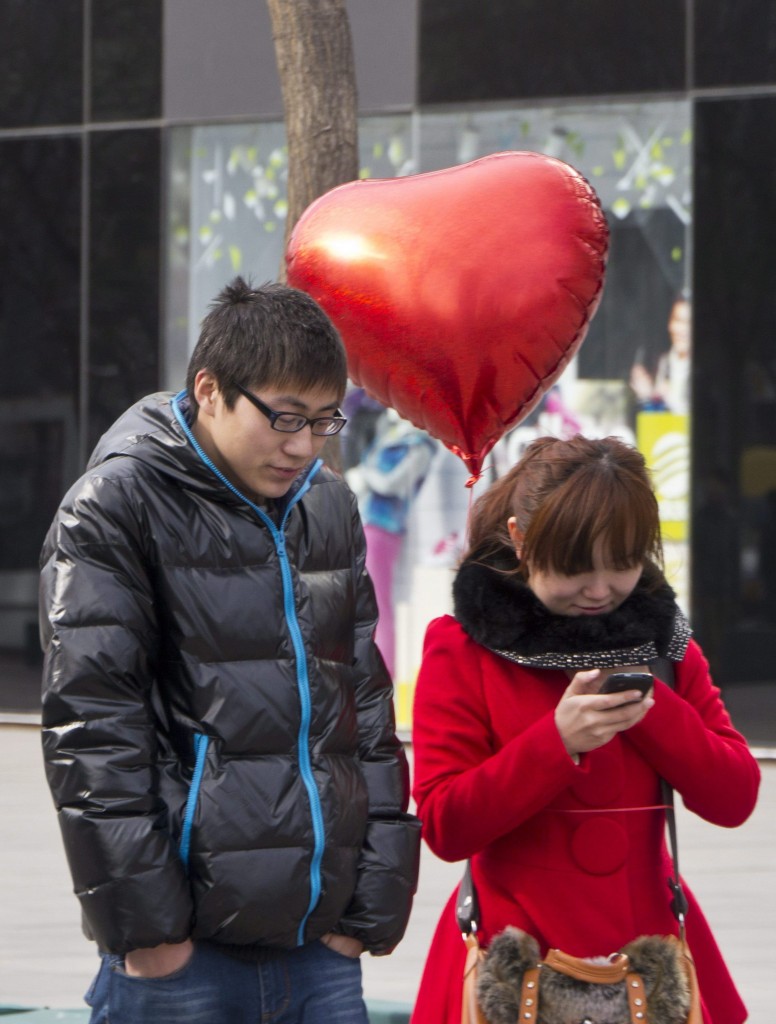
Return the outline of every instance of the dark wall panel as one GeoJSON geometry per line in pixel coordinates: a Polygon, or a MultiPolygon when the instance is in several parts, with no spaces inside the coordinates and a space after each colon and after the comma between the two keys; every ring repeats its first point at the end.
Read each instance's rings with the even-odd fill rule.
{"type": "Polygon", "coordinates": [[[52,0],[0,0],[0,128],[73,124],[79,123],[82,115],[83,29],[82,0],[56,0],[52,9],[52,0]]]}
{"type": "Polygon", "coordinates": [[[120,121],[158,118],[161,113],[162,21],[163,3],[159,0],[98,0],[91,7],[92,45],[91,93],[91,118],[96,121],[120,121]]]}
{"type": "Polygon", "coordinates": [[[739,0],[694,0],[693,11],[695,50],[695,87],[713,87],[776,83],[776,4],[768,2],[743,3],[739,0]]]}
{"type": "Polygon", "coordinates": [[[695,116],[696,147],[695,218],[694,429],[693,602],[699,639],[721,666],[720,679],[771,679],[776,650],[776,347],[773,340],[776,313],[776,191],[773,186],[776,163],[776,97],[698,101],[695,116]]]}
{"type": "Polygon", "coordinates": [[[89,414],[87,446],[89,450],[112,421],[134,400],[158,387],[160,348],[159,292],[162,277],[160,231],[161,141],[158,129],[96,132],[91,139],[89,361],[89,414]]]}
{"type": "Polygon", "coordinates": [[[78,389],[79,320],[80,201],[81,150],[78,138],[39,138],[0,141],[0,361],[3,367],[0,387],[0,569],[35,568],[43,537],[77,459],[76,426],[78,389]]]}
{"type": "Polygon", "coordinates": [[[685,85],[685,0],[662,0],[657,4],[634,0],[491,0],[476,5],[469,0],[420,0],[420,102],[425,104],[504,99],[575,96],[681,90],[685,85]]]}

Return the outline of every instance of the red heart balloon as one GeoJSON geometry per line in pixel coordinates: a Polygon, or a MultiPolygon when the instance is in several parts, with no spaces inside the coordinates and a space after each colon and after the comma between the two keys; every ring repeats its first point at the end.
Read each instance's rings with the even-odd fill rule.
{"type": "Polygon", "coordinates": [[[595,191],[576,170],[556,159],[529,152],[504,152],[446,169],[403,178],[354,181],[329,191],[306,209],[291,235],[286,254],[289,284],[310,293],[326,310],[340,331],[347,350],[351,379],[461,456],[475,478],[481,471],[483,459],[503,433],[530,412],[561,373],[582,342],[602,291],[609,232],[595,191]]]}

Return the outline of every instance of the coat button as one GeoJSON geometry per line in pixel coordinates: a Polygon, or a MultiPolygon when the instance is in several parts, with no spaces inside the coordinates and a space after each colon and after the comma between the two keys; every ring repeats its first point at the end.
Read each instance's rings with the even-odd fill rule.
{"type": "Polygon", "coordinates": [[[607,875],[619,870],[624,864],[628,855],[629,843],[627,834],[620,824],[608,818],[595,816],[585,821],[576,829],[571,838],[571,855],[578,866],[588,874],[599,875],[607,875]]]}

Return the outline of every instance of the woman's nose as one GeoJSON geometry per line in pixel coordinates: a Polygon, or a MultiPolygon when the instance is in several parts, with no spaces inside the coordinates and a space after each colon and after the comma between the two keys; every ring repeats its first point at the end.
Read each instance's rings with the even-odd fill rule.
{"type": "Polygon", "coordinates": [[[606,576],[596,574],[586,581],[583,590],[584,594],[592,598],[603,598],[608,596],[610,589],[610,585],[606,576]]]}

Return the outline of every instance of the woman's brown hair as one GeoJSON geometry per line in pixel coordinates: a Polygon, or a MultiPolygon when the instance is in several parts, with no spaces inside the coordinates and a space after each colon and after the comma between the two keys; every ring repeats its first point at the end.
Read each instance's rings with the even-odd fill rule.
{"type": "Polygon", "coordinates": [[[642,562],[653,580],[662,579],[662,550],[658,506],[644,458],[636,449],[617,438],[589,439],[579,435],[567,440],[545,437],[531,443],[518,463],[477,500],[472,510],[467,557],[485,558],[515,550],[506,523],[514,515],[522,541],[519,573],[527,578],[528,567],[570,575],[591,571],[594,545],[601,536],[612,568],[625,569],[642,562]]]}

